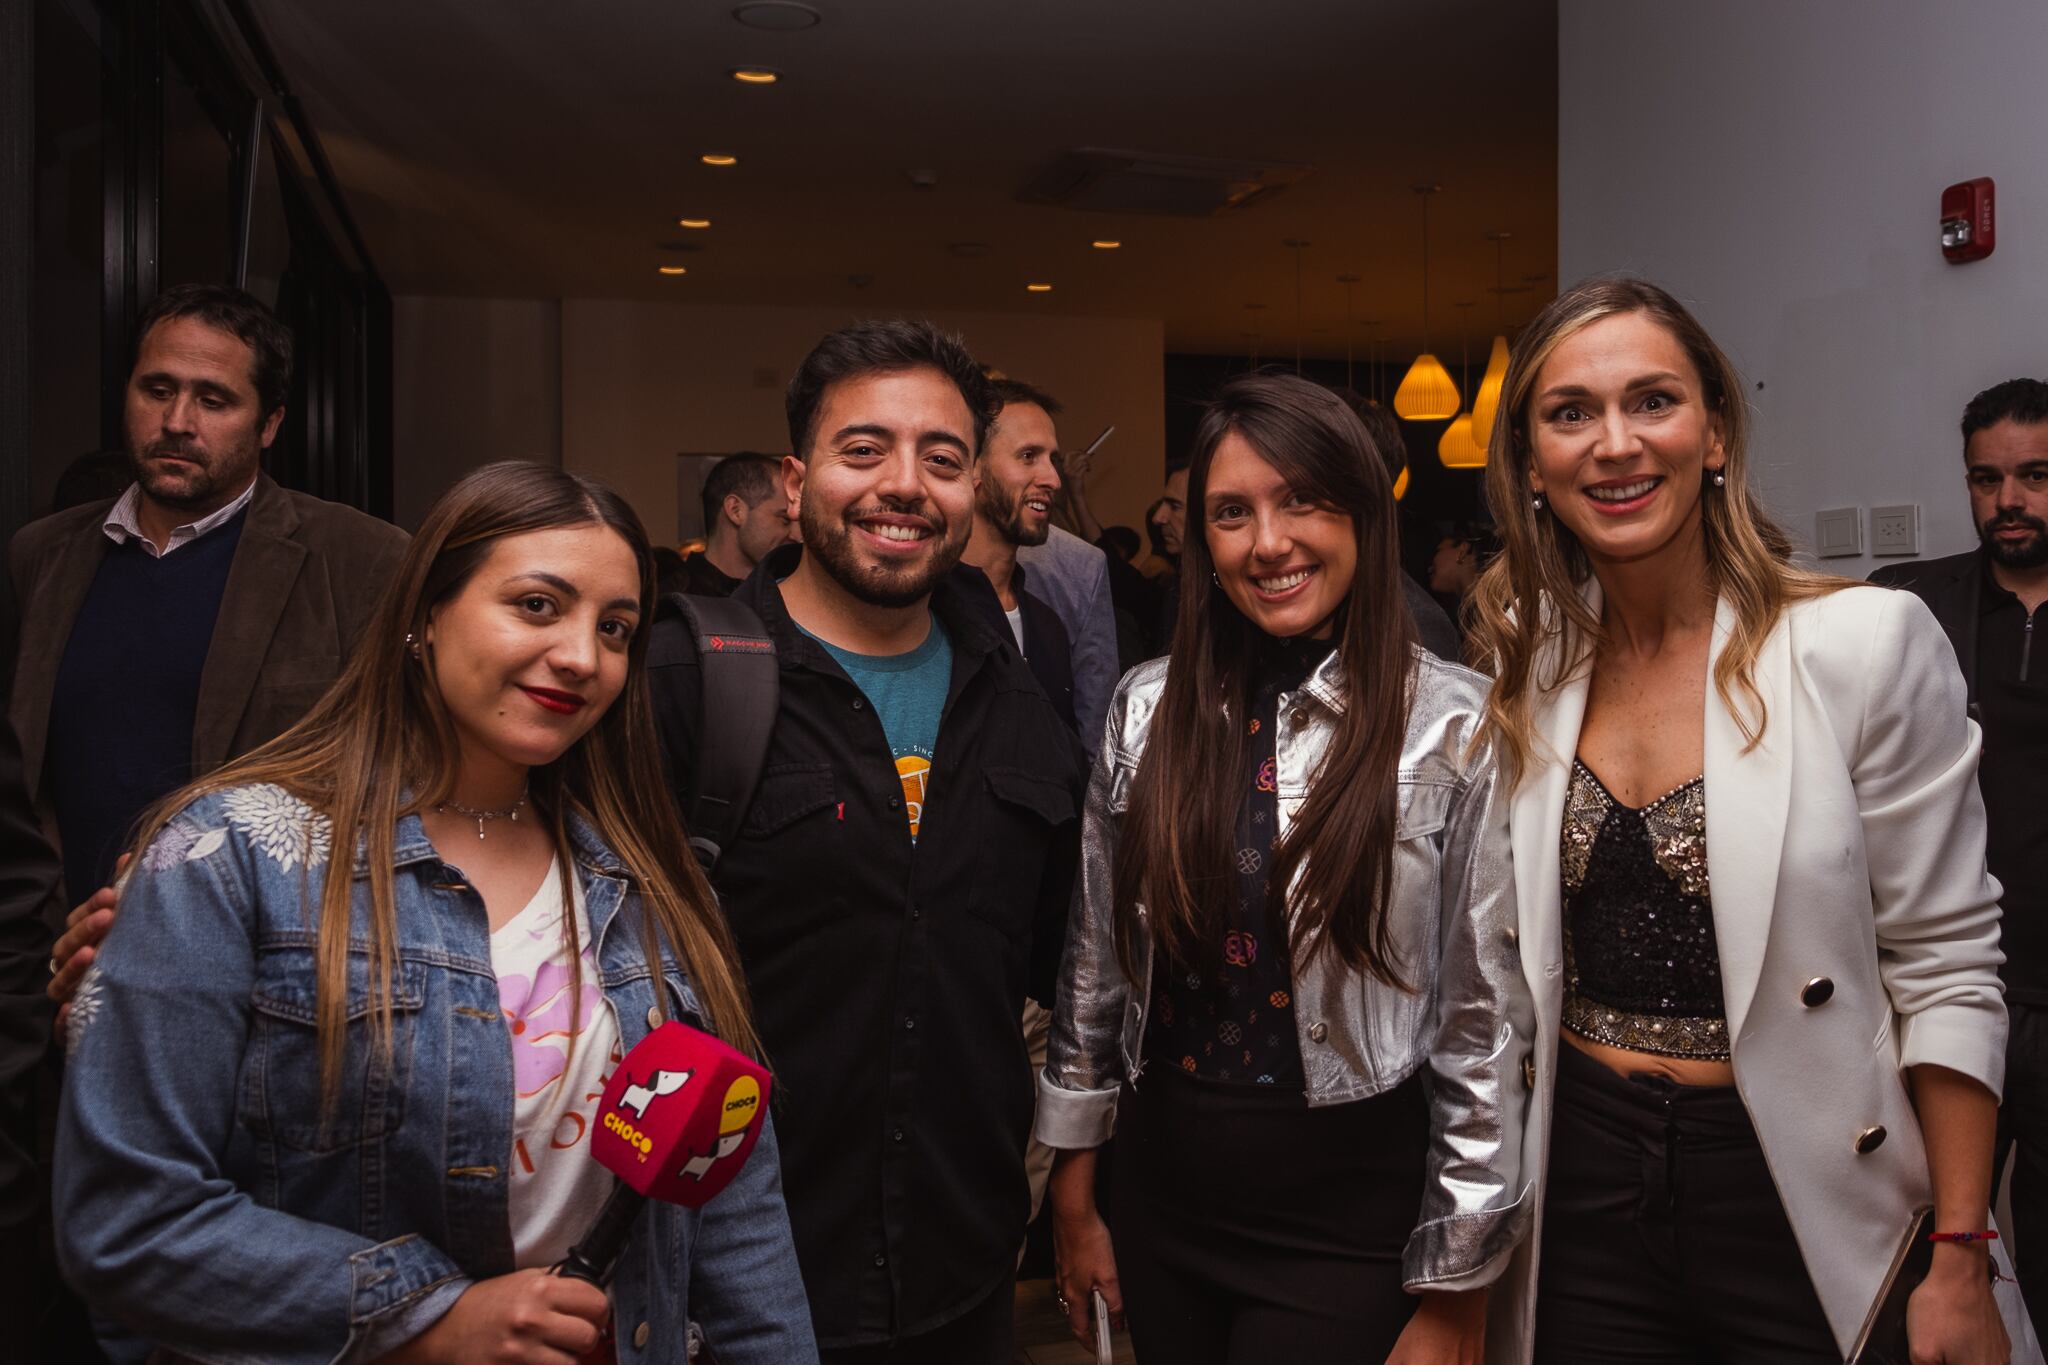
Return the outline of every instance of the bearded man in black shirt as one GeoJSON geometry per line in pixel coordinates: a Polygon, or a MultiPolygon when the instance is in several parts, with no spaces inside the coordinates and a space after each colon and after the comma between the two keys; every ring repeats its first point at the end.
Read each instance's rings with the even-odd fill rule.
{"type": "Polygon", "coordinates": [[[1951,638],[1967,685],[1971,713],[1984,729],[1979,782],[1987,813],[1987,865],[2001,885],[2003,978],[2011,1023],[1996,1170],[2002,1171],[2015,1144],[2018,1150],[2011,1191],[2017,1275],[2033,1321],[2048,1324],[2048,803],[2041,798],[2042,774],[2048,774],[2048,638],[2048,553],[2048,382],[2015,378],[1972,398],[1962,420],[1967,486],[1981,547],[1949,558],[1887,566],[1871,574],[1871,582],[1906,588],[1923,598],[1951,638]]]}
{"type": "MultiPolygon", "coordinates": [[[[785,1190],[816,1331],[828,1365],[1009,1365],[1012,1274],[1029,1211],[1023,1156],[1035,1091],[1018,1020],[1027,992],[1049,1006],[1077,849],[1083,760],[1077,740],[1034,679],[1009,631],[972,600],[955,571],[974,519],[973,471],[995,404],[981,370],[960,343],[922,323],[861,324],[823,339],[791,381],[787,406],[793,451],[781,470],[789,502],[799,505],[802,543],[773,550],[733,595],[759,615],[778,652],[779,704],[758,788],[713,874],[742,956],[775,1087],[785,1190]]],[[[696,650],[680,620],[658,623],[649,656],[671,769],[686,796],[702,737],[703,682],[696,650]]]]}

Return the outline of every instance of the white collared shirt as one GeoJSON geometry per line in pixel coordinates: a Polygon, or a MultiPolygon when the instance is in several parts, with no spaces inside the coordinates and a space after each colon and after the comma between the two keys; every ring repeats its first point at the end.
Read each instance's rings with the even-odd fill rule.
{"type": "Polygon", "coordinates": [[[139,541],[152,556],[160,558],[220,527],[244,509],[252,499],[256,484],[252,479],[250,486],[234,501],[202,519],[175,527],[160,551],[141,529],[139,519],[140,483],[132,483],[111,508],[102,525],[103,532],[118,545],[133,540],[139,541]]]}

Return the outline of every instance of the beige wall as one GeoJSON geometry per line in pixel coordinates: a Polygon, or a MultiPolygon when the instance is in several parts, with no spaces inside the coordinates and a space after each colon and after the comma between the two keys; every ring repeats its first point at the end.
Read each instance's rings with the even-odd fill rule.
{"type": "MultiPolygon", "coordinates": [[[[447,482],[479,464],[507,456],[555,460],[610,482],[631,500],[658,541],[676,535],[676,454],[788,448],[782,393],[792,369],[823,334],[866,315],[826,308],[723,308],[611,300],[519,301],[405,297],[395,303],[397,500],[401,523],[411,526],[447,482]]],[[[1135,523],[1156,492],[1164,457],[1163,332],[1158,321],[935,313],[932,320],[961,333],[984,362],[1049,390],[1067,409],[1060,423],[1063,445],[1082,446],[1110,423],[1117,425],[1089,487],[1103,520],[1135,523]]]]}
{"type": "MultiPolygon", "coordinates": [[[[563,306],[564,457],[569,467],[607,480],[627,495],[657,538],[676,533],[676,455],[750,448],[778,454],[789,447],[782,395],[792,370],[822,335],[861,316],[836,309],[694,307],[609,300],[567,300],[563,306]]],[[[1118,426],[1090,491],[1103,515],[1135,520],[1156,491],[1164,446],[1163,331],[1156,321],[933,313],[932,320],[961,333],[983,362],[1045,388],[1066,406],[1060,425],[1063,445],[1083,445],[1109,423],[1118,426]]]]}
{"type": "Polygon", "coordinates": [[[553,301],[471,299],[401,296],[393,299],[395,519],[412,530],[442,490],[469,470],[501,458],[562,462],[561,306],[553,301]]]}

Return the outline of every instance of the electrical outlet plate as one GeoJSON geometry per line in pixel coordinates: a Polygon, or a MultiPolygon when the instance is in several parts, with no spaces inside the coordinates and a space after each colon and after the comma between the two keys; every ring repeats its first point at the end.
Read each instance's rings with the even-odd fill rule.
{"type": "Polygon", "coordinates": [[[1870,508],[1871,555],[1882,557],[1912,556],[1919,554],[1918,541],[1919,509],[1917,505],[1896,505],[1870,508]]]}
{"type": "Polygon", "coordinates": [[[1860,508],[1851,507],[1822,510],[1816,513],[1816,554],[1821,558],[1856,556],[1862,553],[1862,529],[1860,508]]]}

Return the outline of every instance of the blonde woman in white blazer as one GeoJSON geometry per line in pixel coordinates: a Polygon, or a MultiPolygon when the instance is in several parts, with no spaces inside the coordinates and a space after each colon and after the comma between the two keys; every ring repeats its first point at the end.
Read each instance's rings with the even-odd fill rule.
{"type": "Polygon", "coordinates": [[[1609,277],[1567,290],[1525,331],[1509,368],[1487,474],[1504,548],[1477,591],[1475,644],[1496,676],[1488,727],[1518,770],[1510,818],[1523,958],[1538,1003],[1524,1169],[1545,1171],[1525,1263],[1496,1296],[1493,1357],[1575,1365],[1655,1361],[1789,1365],[1846,1359],[1869,1343],[1869,1359],[1999,1365],[2009,1358],[1984,1238],[2006,1019],[1998,977],[1998,888],[1984,871],[1984,817],[1975,779],[1979,740],[1946,637],[1917,599],[1802,572],[1745,485],[1743,391],[1731,365],[1694,319],[1661,288],[1609,277]],[[1917,1248],[1926,1267],[1900,1324],[1879,1311],[1902,1255],[1917,1248]]]}

